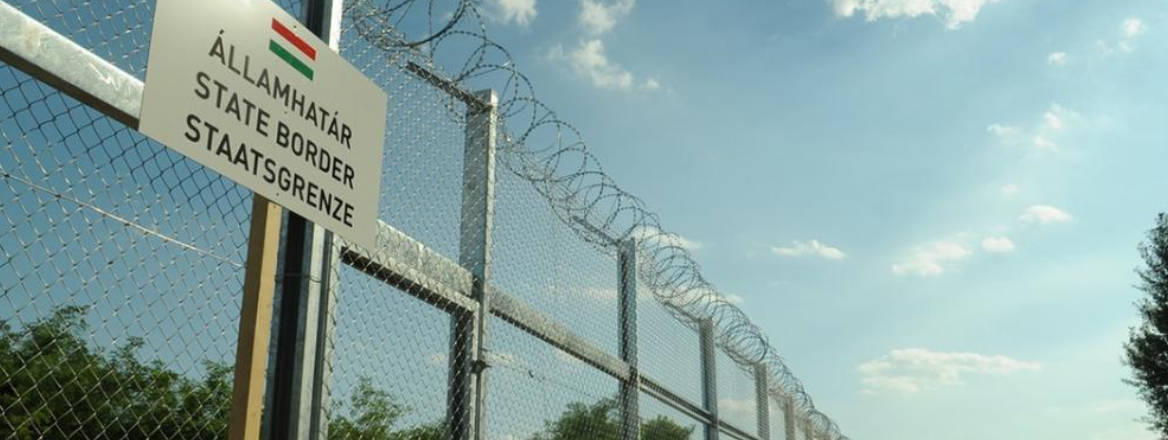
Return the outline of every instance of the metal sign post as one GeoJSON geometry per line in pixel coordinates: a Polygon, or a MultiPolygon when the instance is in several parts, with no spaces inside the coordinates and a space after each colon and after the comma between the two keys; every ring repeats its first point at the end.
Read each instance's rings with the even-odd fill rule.
{"type": "Polygon", "coordinates": [[[229,439],[234,440],[258,439],[260,434],[268,353],[268,343],[270,339],[273,297],[282,208],[258,195],[253,197],[252,213],[240,320],[229,426],[229,439]]]}

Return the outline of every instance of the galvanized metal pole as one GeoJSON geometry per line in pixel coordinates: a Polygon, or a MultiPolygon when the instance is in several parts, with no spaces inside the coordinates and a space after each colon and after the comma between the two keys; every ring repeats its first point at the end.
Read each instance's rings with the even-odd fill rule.
{"type": "MultiPolygon", "coordinates": [[[[297,439],[318,438],[327,432],[325,409],[327,405],[331,362],[327,357],[332,351],[326,349],[331,338],[332,322],[332,293],[328,290],[334,283],[329,279],[336,257],[330,253],[334,238],[332,233],[294,213],[289,213],[285,219],[280,273],[277,277],[281,282],[275,327],[274,361],[271,368],[267,437],[273,439],[297,439]]],[[[308,30],[325,41],[333,50],[337,50],[340,22],[341,0],[305,0],[302,21],[308,30]]]]}
{"type": "MultiPolygon", "coordinates": [[[[308,422],[307,429],[308,439],[328,439],[328,423],[330,406],[336,307],[336,297],[341,264],[340,253],[335,235],[330,232],[323,232],[321,243],[314,243],[313,253],[314,259],[319,255],[319,264],[314,263],[314,273],[319,275],[319,294],[316,302],[317,314],[315,333],[316,338],[313,357],[304,356],[304,360],[313,362],[310,396],[300,407],[301,419],[308,422]]],[[[317,27],[316,32],[328,45],[331,50],[339,53],[344,0],[319,0],[320,4],[306,10],[307,22],[317,27]]],[[[324,229],[316,226],[318,234],[324,229]]]]}
{"type": "Polygon", "coordinates": [[[756,398],[757,432],[760,440],[770,440],[769,401],[769,373],[766,364],[755,364],[754,371],[756,398]]]}
{"type": "Polygon", "coordinates": [[[618,258],[620,298],[619,311],[619,329],[620,333],[619,348],[621,357],[630,367],[629,379],[621,383],[620,394],[621,440],[638,440],[640,436],[639,396],[640,378],[638,367],[637,330],[637,288],[636,284],[637,240],[631,237],[619,242],[618,258]]]}
{"type": "Polygon", "coordinates": [[[784,425],[785,433],[784,440],[796,440],[796,418],[795,414],[794,401],[792,397],[786,396],[784,399],[783,409],[784,415],[784,425]]]}
{"type": "Polygon", "coordinates": [[[703,396],[703,407],[710,415],[710,421],[705,426],[705,440],[717,440],[719,436],[719,424],[716,379],[716,347],[714,341],[714,326],[712,321],[707,318],[699,321],[699,330],[701,358],[703,396]]]}
{"type": "Polygon", "coordinates": [[[491,255],[491,242],[494,208],[495,160],[498,123],[497,96],[493,90],[483,90],[474,94],[485,106],[468,105],[466,121],[466,136],[464,152],[459,264],[472,274],[472,296],[479,304],[478,310],[473,312],[452,312],[452,319],[447,421],[451,438],[458,440],[484,440],[486,436],[485,424],[487,327],[490,314],[490,302],[485,290],[490,277],[491,255]]]}

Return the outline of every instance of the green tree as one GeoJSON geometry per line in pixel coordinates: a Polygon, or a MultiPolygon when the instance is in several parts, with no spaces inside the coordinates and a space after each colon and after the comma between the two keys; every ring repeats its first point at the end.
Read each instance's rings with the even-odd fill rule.
{"type": "MultiPolygon", "coordinates": [[[[369,378],[361,377],[348,405],[348,414],[341,414],[329,419],[328,438],[334,440],[350,439],[369,440],[439,440],[443,438],[444,431],[440,423],[422,425],[394,432],[393,426],[409,409],[403,405],[395,403],[387,392],[375,388],[369,378]]],[[[342,408],[335,408],[334,413],[340,413],[342,408]]]]}
{"type": "Polygon", "coordinates": [[[689,439],[693,431],[693,427],[684,427],[663,416],[658,416],[648,421],[642,423],[640,437],[643,440],[672,440],[689,439]]]}
{"type": "MultiPolygon", "coordinates": [[[[603,440],[620,438],[620,422],[618,404],[615,399],[607,398],[590,405],[579,402],[569,404],[567,409],[557,419],[545,422],[545,429],[534,436],[532,440],[603,440]]],[[[689,439],[693,431],[692,427],[684,427],[663,416],[658,416],[650,420],[642,422],[640,438],[644,440],[678,440],[689,439]]]]}
{"type": "MultiPolygon", "coordinates": [[[[66,306],[55,310],[48,316],[14,331],[8,322],[0,321],[0,439],[126,439],[131,440],[155,438],[218,439],[226,437],[232,388],[232,366],[205,361],[203,380],[197,380],[172,370],[159,361],[144,363],[135,356],[144,341],[135,338],[107,353],[90,347],[82,337],[87,327],[84,307],[66,306]]],[[[329,437],[333,439],[388,440],[440,440],[444,432],[438,423],[395,430],[391,429],[409,409],[393,402],[388,394],[373,387],[369,380],[361,379],[357,390],[350,398],[348,414],[333,418],[329,437]]]]}
{"type": "Polygon", "coordinates": [[[1139,286],[1147,295],[1136,304],[1143,320],[1139,326],[1130,330],[1129,339],[1125,345],[1126,361],[1133,371],[1132,379],[1125,381],[1137,388],[1139,395],[1149,406],[1148,422],[1152,430],[1160,434],[1161,438],[1168,438],[1168,214],[1161,213],[1157,218],[1155,227],[1148,232],[1148,241],[1141,244],[1139,249],[1145,264],[1138,272],[1141,281],[1139,286]]]}
{"type": "Polygon", "coordinates": [[[134,354],[144,343],[134,337],[110,354],[91,349],[79,335],[86,329],[83,307],[70,306],[56,309],[50,316],[27,325],[22,331],[13,331],[8,323],[0,323],[0,415],[0,438],[10,439],[71,438],[98,439],[142,439],[166,436],[188,439],[208,439],[224,437],[231,390],[230,368],[220,364],[205,363],[205,379],[197,381],[165,368],[161,362],[142,363],[134,354]]]}

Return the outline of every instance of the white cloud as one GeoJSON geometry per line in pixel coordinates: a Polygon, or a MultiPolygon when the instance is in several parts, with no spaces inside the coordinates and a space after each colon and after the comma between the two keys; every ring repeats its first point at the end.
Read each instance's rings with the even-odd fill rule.
{"type": "Polygon", "coordinates": [[[862,13],[868,22],[886,18],[913,18],[923,15],[931,15],[938,16],[945,20],[948,29],[959,29],[964,23],[973,21],[983,6],[989,3],[995,3],[999,0],[830,0],[836,15],[849,18],[857,13],[862,13]]]}
{"type": "Polygon", "coordinates": [[[578,18],[579,23],[590,35],[600,35],[612,29],[618,21],[630,12],[635,4],[635,0],[618,0],[608,3],[598,0],[580,0],[581,9],[578,18]]]}
{"type": "Polygon", "coordinates": [[[1014,184],[1006,184],[1000,188],[1002,195],[1006,197],[1012,197],[1016,195],[1020,192],[1020,188],[1014,184]]]}
{"type": "Polygon", "coordinates": [[[1045,149],[1052,150],[1057,148],[1057,144],[1056,144],[1046,136],[1040,134],[1035,136],[1032,140],[1034,146],[1040,149],[1045,149]]]}
{"type": "Polygon", "coordinates": [[[1068,60],[1068,56],[1066,52],[1053,52],[1048,55],[1047,60],[1048,64],[1055,66],[1065,66],[1068,60]]]}
{"type": "Polygon", "coordinates": [[[1133,17],[1124,20],[1124,21],[1121,25],[1121,31],[1124,39],[1131,39],[1137,37],[1145,32],[1146,28],[1143,21],[1137,17],[1133,17]]]}
{"type": "Polygon", "coordinates": [[[1132,53],[1136,48],[1135,43],[1148,29],[1145,23],[1142,19],[1135,17],[1130,17],[1121,22],[1119,29],[1119,36],[1116,42],[1113,44],[1103,39],[1096,40],[1096,48],[1104,55],[1110,55],[1118,51],[1126,53],[1132,53]]]}
{"type": "Polygon", "coordinates": [[[1002,139],[1011,139],[1021,135],[1021,129],[1015,126],[1001,124],[999,123],[995,123],[987,126],[987,131],[1002,139]]]}
{"type": "Polygon", "coordinates": [[[556,62],[566,62],[573,72],[587,79],[594,86],[606,89],[656,91],[663,86],[654,78],[647,78],[640,86],[636,87],[637,82],[633,74],[623,67],[610,60],[606,54],[603,42],[597,39],[580,42],[579,46],[568,51],[561,45],[553,46],[548,52],[547,59],[556,62]]]}
{"type": "Polygon", "coordinates": [[[643,226],[635,228],[629,235],[640,240],[665,246],[673,246],[692,251],[698,250],[703,247],[703,243],[672,233],[662,231],[654,227],[643,226]]]}
{"type": "Polygon", "coordinates": [[[1057,104],[1053,104],[1044,114],[1042,127],[1045,129],[1055,131],[1062,131],[1066,126],[1066,118],[1069,116],[1073,116],[1073,113],[1057,104]]]}
{"type": "Polygon", "coordinates": [[[1121,51],[1130,53],[1135,50],[1135,40],[1146,31],[1146,27],[1143,21],[1138,18],[1133,17],[1124,20],[1120,26],[1121,34],[1121,38],[1117,46],[1121,51]]]}
{"type": "Polygon", "coordinates": [[[512,23],[521,26],[528,26],[537,15],[536,4],[536,0],[485,0],[486,7],[485,11],[488,17],[505,24],[512,23]]]}
{"type": "Polygon", "coordinates": [[[745,300],[742,296],[735,294],[723,294],[708,288],[694,288],[689,290],[678,292],[675,298],[679,303],[688,303],[712,300],[719,299],[724,302],[736,305],[742,304],[745,300]]]}
{"type": "Polygon", "coordinates": [[[1078,113],[1064,107],[1057,103],[1052,103],[1044,112],[1040,120],[1032,130],[1028,131],[1017,126],[995,123],[987,126],[987,131],[996,137],[1002,144],[1030,146],[1043,150],[1056,150],[1058,146],[1057,142],[1065,132],[1074,127],[1082,118],[1078,113]]]}
{"type": "Polygon", "coordinates": [[[1027,208],[1019,218],[1023,223],[1036,223],[1040,224],[1063,223],[1073,220],[1072,216],[1066,212],[1058,208],[1047,205],[1034,205],[1027,208]]]}
{"type": "Polygon", "coordinates": [[[943,273],[945,269],[945,264],[959,260],[968,256],[971,252],[963,246],[957,243],[945,241],[940,241],[916,248],[910,258],[900,263],[892,265],[891,270],[894,275],[902,276],[911,274],[924,277],[937,276],[943,273]]]}
{"type": "Polygon", "coordinates": [[[900,349],[859,365],[857,369],[862,375],[863,393],[874,393],[886,391],[908,394],[964,384],[962,376],[969,375],[1006,376],[1019,372],[1041,370],[1041,363],[1021,361],[1000,355],[990,356],[974,353],[952,352],[936,352],[925,349],[900,349]]]}
{"type": "Polygon", "coordinates": [[[783,247],[776,246],[771,248],[772,252],[778,255],[793,257],[810,256],[832,260],[838,260],[846,258],[847,254],[837,248],[822,243],[817,240],[811,240],[807,242],[794,241],[791,246],[783,247]]]}
{"type": "MultiPolygon", "coordinates": [[[[580,12],[577,18],[578,23],[589,38],[580,41],[576,48],[566,48],[560,44],[553,46],[546,55],[549,60],[557,62],[566,62],[567,66],[578,75],[587,79],[593,85],[600,88],[633,91],[654,92],[662,90],[672,95],[672,90],[663,85],[660,79],[652,76],[640,78],[619,64],[611,60],[606,53],[604,43],[600,37],[615,27],[618,22],[630,13],[635,5],[636,0],[579,0],[580,12]]],[[[491,0],[495,1],[521,1],[519,0],[491,0]]]]}
{"type": "Polygon", "coordinates": [[[654,91],[660,89],[661,86],[659,82],[656,78],[649,78],[644,81],[642,88],[649,91],[654,91]]]}
{"type": "Polygon", "coordinates": [[[982,248],[988,252],[995,253],[1008,253],[1015,250],[1015,245],[1009,238],[1003,237],[987,237],[981,242],[982,248]]]}

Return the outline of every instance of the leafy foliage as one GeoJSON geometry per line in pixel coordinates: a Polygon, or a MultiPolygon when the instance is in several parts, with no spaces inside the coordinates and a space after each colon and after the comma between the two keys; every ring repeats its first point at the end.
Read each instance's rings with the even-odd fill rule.
{"type": "MultiPolygon", "coordinates": [[[[620,422],[617,400],[608,397],[590,405],[578,402],[569,404],[567,409],[559,418],[546,422],[543,432],[534,435],[533,440],[573,440],[620,439],[620,422]]],[[[642,422],[640,438],[644,440],[678,440],[689,439],[693,431],[692,427],[683,427],[661,415],[651,420],[642,422]]]]}
{"type": "MultiPolygon", "coordinates": [[[[172,370],[160,361],[142,362],[135,354],[145,343],[136,337],[109,353],[89,347],[82,336],[87,328],[84,307],[69,306],[56,309],[47,317],[14,331],[8,323],[0,321],[0,439],[147,439],[151,438],[218,439],[226,437],[232,389],[232,366],[205,361],[203,379],[194,379],[172,370]]],[[[335,408],[329,422],[328,439],[379,440],[440,440],[446,437],[444,426],[439,422],[395,429],[410,408],[394,401],[390,394],[376,388],[368,378],[361,378],[348,402],[335,408]]],[[[547,421],[543,431],[533,436],[532,440],[586,440],[619,438],[620,422],[616,399],[609,398],[592,404],[572,403],[558,419],[547,421]]],[[[690,438],[694,428],[681,426],[666,418],[660,417],[642,422],[641,440],[677,440],[690,438]]]]}
{"type": "Polygon", "coordinates": [[[328,435],[329,439],[392,440],[439,440],[443,438],[444,430],[440,424],[423,425],[394,432],[392,426],[409,410],[406,406],[394,403],[389,394],[374,387],[370,379],[364,377],[359,379],[356,391],[351,396],[348,415],[335,418],[330,420],[328,435]]]}
{"type": "Polygon", "coordinates": [[[659,416],[642,423],[640,437],[643,440],[670,440],[689,439],[693,431],[693,427],[684,427],[663,416],[659,416]]]}
{"type": "MultiPolygon", "coordinates": [[[[8,323],[0,321],[0,439],[144,439],[153,438],[218,439],[226,437],[232,389],[233,367],[220,363],[204,362],[204,379],[197,380],[170,369],[160,361],[144,363],[135,354],[144,342],[136,337],[109,353],[91,348],[81,336],[87,328],[84,307],[69,306],[56,309],[47,317],[14,331],[8,323]]],[[[439,440],[444,433],[438,424],[426,425],[395,431],[391,428],[408,410],[382,391],[375,389],[367,379],[362,379],[350,400],[348,414],[330,419],[330,439],[395,440],[439,440]]]]}
{"type": "Polygon", "coordinates": [[[136,358],[135,351],[144,343],[139,339],[132,339],[111,354],[91,350],[78,334],[86,328],[83,307],[61,307],[46,318],[27,325],[21,332],[13,331],[7,323],[0,324],[0,411],[4,414],[0,427],[0,438],[25,439],[54,438],[119,439],[146,439],[164,435],[187,439],[208,439],[225,436],[231,391],[231,367],[209,362],[204,365],[206,372],[204,380],[195,380],[168,369],[161,362],[143,363],[136,358]]]}
{"type": "Polygon", "coordinates": [[[1147,420],[1153,430],[1159,433],[1162,438],[1168,438],[1168,214],[1161,213],[1157,218],[1156,226],[1148,232],[1148,241],[1140,245],[1140,252],[1146,266],[1138,271],[1141,281],[1139,287],[1148,295],[1136,304],[1142,317],[1141,325],[1130,330],[1129,341],[1125,344],[1126,360],[1133,371],[1133,378],[1127,382],[1136,387],[1140,396],[1151,408],[1147,420]]]}

